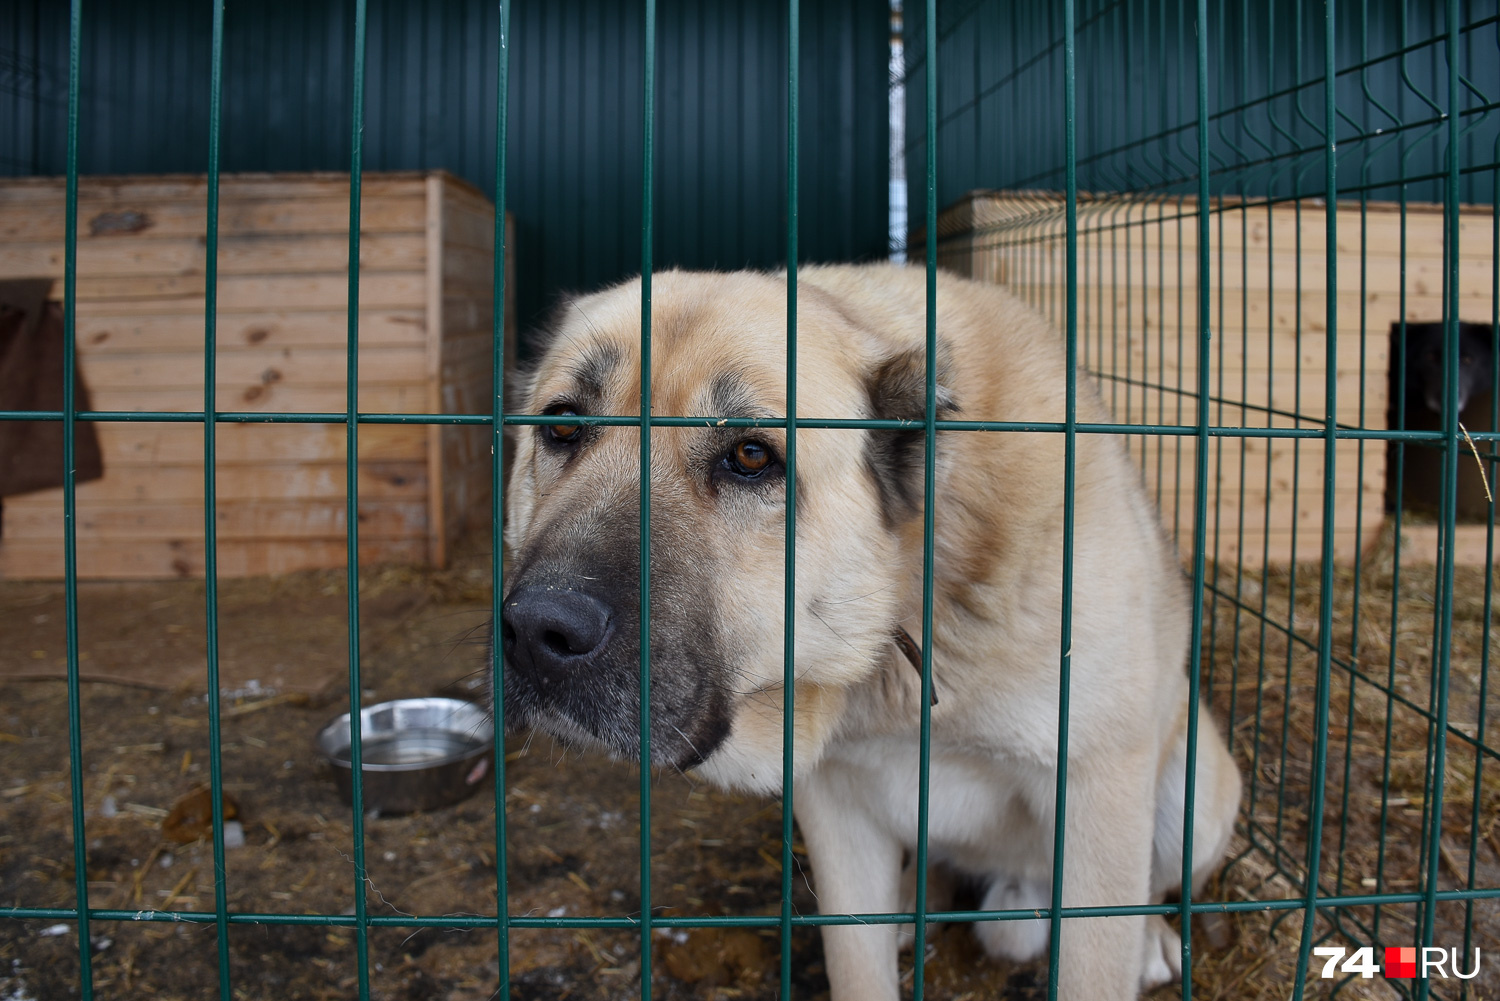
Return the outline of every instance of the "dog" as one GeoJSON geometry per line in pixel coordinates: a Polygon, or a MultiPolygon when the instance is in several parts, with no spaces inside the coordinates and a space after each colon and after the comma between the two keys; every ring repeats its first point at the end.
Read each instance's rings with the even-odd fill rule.
{"type": "MultiPolygon", "coordinates": [[[[689,770],[722,787],[773,795],[782,789],[786,436],[786,275],[668,272],[653,276],[651,319],[653,414],[768,420],[766,427],[653,426],[650,447],[650,766],[689,770]]],[[[1059,727],[1064,496],[1063,434],[943,430],[936,435],[929,857],[982,883],[984,909],[1050,907],[1059,727]]],[[[893,429],[799,429],[796,434],[794,812],[807,847],[823,914],[901,911],[903,857],[917,842],[921,675],[911,664],[922,641],[924,434],[920,424],[893,429]]],[[[558,419],[519,434],[507,507],[514,564],[502,606],[505,721],[629,759],[639,759],[640,430],[566,422],[571,415],[640,414],[640,280],[578,299],[566,308],[520,391],[525,411],[558,419]]],[[[1118,438],[1077,435],[1063,905],[1139,905],[1164,899],[1182,879],[1190,616],[1189,590],[1118,438]]],[[[925,272],[891,265],[805,267],[798,270],[797,410],[800,416],[923,420],[926,400],[925,272]]],[[[1063,422],[1067,357],[1056,329],[1002,288],[938,274],[936,408],[939,418],[1063,422]]],[[[1180,938],[1160,916],[1066,918],[1061,925],[1059,996],[1072,1001],[1123,999],[1180,974],[1180,938]]],[[[1237,769],[1207,710],[1200,707],[1191,869],[1196,886],[1218,867],[1231,835],[1241,787],[1237,769]]],[[[826,967],[835,1001],[886,1001],[899,997],[897,925],[824,926],[826,967]]],[[[1048,948],[1046,920],[976,922],[975,931],[991,955],[1027,961],[1048,948]]],[[[1079,376],[1078,420],[1109,420],[1095,389],[1079,376]]]]}
{"type": "MultiPolygon", "coordinates": [[[[1406,323],[1403,340],[1400,321],[1390,327],[1392,357],[1404,358],[1404,368],[1391,365],[1387,425],[1401,430],[1444,431],[1445,324],[1441,322],[1406,323]]],[[[1458,420],[1470,433],[1490,431],[1496,332],[1492,324],[1462,321],[1458,325],[1457,383],[1454,388],[1458,420]]],[[[1401,476],[1388,478],[1385,497],[1387,510],[1395,511],[1399,492],[1402,507],[1438,518],[1444,514],[1444,453],[1439,443],[1397,445],[1394,441],[1387,444],[1388,468],[1401,468],[1401,476]]],[[[1454,509],[1460,522],[1482,523],[1489,521],[1489,495],[1482,466],[1468,460],[1459,462],[1454,489],[1454,509]]]]}
{"type": "MultiPolygon", "coordinates": [[[[1406,323],[1405,332],[1405,389],[1407,413],[1414,416],[1421,406],[1431,414],[1440,418],[1443,413],[1444,359],[1445,324],[1441,322],[1406,323]]],[[[1493,374],[1495,329],[1488,323],[1460,322],[1457,327],[1459,352],[1456,393],[1457,410],[1462,414],[1472,399],[1489,394],[1493,388],[1493,374]]],[[[1398,321],[1391,326],[1391,341],[1399,342],[1401,325],[1398,321]]]]}

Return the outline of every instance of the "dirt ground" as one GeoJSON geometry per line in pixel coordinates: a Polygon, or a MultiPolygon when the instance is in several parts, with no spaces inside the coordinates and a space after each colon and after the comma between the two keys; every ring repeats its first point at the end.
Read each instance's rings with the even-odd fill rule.
{"type": "MultiPolygon", "coordinates": [[[[212,847],[170,811],[208,782],[202,581],[80,587],[84,796],[91,906],[106,908],[210,911],[214,908],[212,847]]],[[[331,572],[222,583],[220,624],[224,671],[223,774],[245,841],[227,851],[225,877],[230,911],[347,914],[355,901],[351,816],[312,750],[313,733],[347,705],[343,573],[331,572]]],[[[61,585],[0,582],[0,906],[67,907],[74,903],[66,687],[56,676],[64,647],[61,585]]],[[[510,908],[515,915],[620,916],[639,912],[638,776],[633,768],[513,739],[506,749],[510,908]]],[[[1241,767],[1260,776],[1251,810],[1256,844],[1211,891],[1232,900],[1292,896],[1292,884],[1268,862],[1280,832],[1283,868],[1295,873],[1305,840],[1311,676],[1303,653],[1272,642],[1263,655],[1255,629],[1235,634],[1221,608],[1211,695],[1220,720],[1234,704],[1241,767]]],[[[674,773],[653,781],[653,903],[665,914],[773,914],[779,909],[779,803],[722,794],[674,773]]],[[[447,572],[371,571],[361,584],[363,701],[435,694],[474,696],[485,664],[481,638],[489,605],[487,564],[478,555],[447,572]]],[[[497,877],[493,795],[485,790],[455,807],[420,815],[367,820],[368,904],[370,914],[493,915],[497,877]]],[[[109,998],[195,999],[217,995],[217,944],[213,924],[95,921],[91,929],[95,988],[109,998]]],[[[233,925],[229,937],[230,974],[235,997],[289,999],[353,997],[357,958],[351,930],[318,925],[233,925]]],[[[497,988],[498,946],[493,931],[381,928],[368,937],[372,996],[384,999],[487,999],[497,988]]],[[[634,931],[516,930],[511,944],[512,996],[518,999],[613,999],[639,993],[639,946],[634,931]]],[[[659,932],[652,973],[655,997],[772,999],[778,994],[776,931],[659,932]]],[[[1324,856],[1325,888],[1342,857],[1344,892],[1370,892],[1383,751],[1384,700],[1357,690],[1353,726],[1343,717],[1349,689],[1334,687],[1330,832],[1339,833],[1344,741],[1352,740],[1351,797],[1342,856],[1336,838],[1324,856]]],[[[1226,999],[1286,997],[1301,920],[1255,913],[1197,928],[1195,996],[1226,999]]],[[[78,996],[78,942],[66,922],[0,920],[0,1001],[41,1001],[78,996]]],[[[1499,769],[1493,760],[1476,790],[1470,749],[1451,739],[1442,885],[1466,873],[1473,802],[1480,798],[1476,884],[1500,886],[1499,769]]],[[[928,996],[938,1001],[1041,998],[1045,971],[985,961],[965,928],[937,930],[927,963],[928,996]]],[[[1422,793],[1421,744],[1404,722],[1397,728],[1383,889],[1410,888],[1422,793]]],[[[1475,722],[1479,612],[1465,602],[1456,634],[1454,720],[1475,722]]],[[[1458,946],[1467,922],[1487,956],[1499,949],[1500,913],[1491,900],[1470,914],[1445,904],[1436,940],[1458,946]]],[[[808,928],[793,939],[795,995],[826,998],[818,934],[808,928]]],[[[1372,611],[1360,664],[1385,665],[1381,626],[1372,611]]],[[[1397,687],[1426,699],[1419,655],[1403,659],[1397,687]]],[[[816,912],[808,865],[799,854],[794,903],[801,913],[816,912]]],[[[1382,908],[1384,936],[1408,935],[1412,908],[1382,908]]],[[[1343,997],[1396,997],[1380,980],[1348,984],[1343,997]]],[[[1500,997],[1494,959],[1472,997],[1500,997]]],[[[1264,589],[1284,602],[1290,578],[1266,578],[1264,589]]],[[[1299,582],[1299,626],[1310,589],[1299,582]]],[[[1324,981],[1313,980],[1309,996],[1329,996],[1324,981]]]]}

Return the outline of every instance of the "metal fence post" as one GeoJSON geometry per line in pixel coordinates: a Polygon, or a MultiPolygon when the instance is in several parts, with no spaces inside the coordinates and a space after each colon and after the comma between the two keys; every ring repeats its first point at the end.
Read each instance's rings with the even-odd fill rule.
{"type": "Polygon", "coordinates": [[[640,886],[641,1000],[650,1001],[652,994],[651,797],[651,769],[649,715],[650,685],[650,506],[652,399],[651,372],[651,307],[653,252],[656,20],[656,0],[645,0],[642,223],[641,228],[641,350],[639,444],[640,478],[639,679],[640,816],[640,886]]]}
{"type": "Polygon", "coordinates": [[[76,913],[82,998],[87,1001],[93,997],[92,953],[87,871],[87,842],[84,819],[81,696],[79,672],[75,433],[76,423],[74,373],[76,348],[79,102],[83,0],[72,0],[70,8],[67,125],[67,159],[65,221],[63,389],[63,424],[65,627],[67,669],[69,751],[76,913]]]}
{"type": "Polygon", "coordinates": [[[224,829],[218,618],[216,469],[217,295],[219,224],[220,145],[222,112],[223,0],[213,0],[205,251],[204,397],[204,488],[205,606],[207,684],[206,703],[209,716],[211,835],[214,866],[215,915],[220,998],[231,998],[224,829]]]}
{"type": "Polygon", "coordinates": [[[347,353],[346,380],[346,506],[350,729],[354,902],[358,989],[360,1001],[369,998],[369,916],[367,912],[367,876],[363,787],[360,657],[358,488],[359,300],[361,193],[363,145],[363,120],[367,18],[367,0],[355,0],[355,9],[351,121],[350,196],[348,252],[347,353]]]}
{"type": "Polygon", "coordinates": [[[494,263],[493,268],[490,438],[492,459],[491,482],[491,605],[490,677],[494,748],[493,781],[495,799],[496,923],[499,970],[498,997],[508,1000],[510,995],[510,924],[509,903],[503,649],[492,633],[501,621],[504,592],[504,382],[506,294],[513,293],[506,285],[506,200],[510,47],[509,27],[511,0],[500,0],[497,42],[494,263]]]}
{"type": "Polygon", "coordinates": [[[792,887],[794,826],[795,670],[796,465],[797,391],[797,294],[799,189],[798,184],[799,156],[800,0],[788,0],[787,193],[787,302],[785,484],[784,616],[783,659],[783,721],[780,961],[781,999],[792,998],[792,887]]]}

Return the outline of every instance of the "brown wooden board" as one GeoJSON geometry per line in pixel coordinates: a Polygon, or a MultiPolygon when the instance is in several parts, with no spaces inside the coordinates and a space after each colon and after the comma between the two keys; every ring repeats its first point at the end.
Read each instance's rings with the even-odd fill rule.
{"type": "MultiPolygon", "coordinates": [[[[347,507],[343,500],[236,500],[220,498],[216,506],[216,530],[220,540],[250,541],[260,539],[341,538],[345,531],[347,507]]],[[[154,500],[137,503],[115,501],[79,503],[77,510],[77,532],[81,545],[92,539],[110,539],[125,535],[139,539],[201,538],[204,518],[202,500],[175,503],[154,500]]],[[[425,532],[426,505],[420,502],[372,498],[360,501],[359,520],[361,540],[408,539],[425,532]]],[[[7,506],[5,531],[8,539],[58,540],[62,537],[63,517],[61,497],[50,497],[51,503],[7,506]]]]}
{"type": "MultiPolygon", "coordinates": [[[[93,541],[78,548],[77,572],[82,579],[142,579],[203,576],[205,568],[204,548],[201,536],[167,540],[127,538],[93,541]]],[[[341,567],[347,564],[347,544],[341,539],[263,539],[251,541],[223,540],[217,544],[217,563],[220,576],[235,577],[341,567]]],[[[61,540],[19,540],[0,546],[0,579],[53,579],[63,577],[63,550],[61,540]]],[[[360,542],[360,562],[371,566],[383,563],[421,563],[425,561],[425,539],[371,540],[360,542]]]]}
{"type": "MultiPolygon", "coordinates": [[[[274,463],[343,463],[346,452],[346,430],[342,425],[222,424],[216,426],[216,463],[220,467],[274,463]]],[[[192,424],[124,423],[98,422],[101,443],[118,465],[158,467],[170,465],[189,465],[201,468],[204,454],[202,425],[192,424]]],[[[359,437],[360,461],[422,461],[426,454],[424,430],[418,426],[398,425],[362,425],[359,437]]]]}
{"type": "MultiPolygon", "coordinates": [[[[1214,202],[1209,236],[1210,393],[1209,421],[1229,426],[1320,427],[1325,418],[1329,285],[1327,211],[1317,200],[1271,205],[1223,200],[1214,202]]],[[[1198,417],[1198,247],[1196,198],[1124,198],[1084,193],[1077,212],[1077,319],[1081,364],[1099,376],[1100,393],[1118,421],[1193,425],[1198,417]]],[[[1391,323],[1440,320],[1444,306],[1444,214],[1441,205],[1339,204],[1333,278],[1336,283],[1336,419],[1345,426],[1385,428],[1391,323]]],[[[940,264],[963,274],[1008,285],[1060,327],[1066,318],[1066,217],[1061,197],[1050,193],[975,192],[943,212],[938,222],[940,264]]],[[[1321,442],[1231,445],[1227,440],[1211,457],[1211,527],[1227,529],[1239,518],[1240,451],[1245,453],[1246,564],[1257,565],[1268,537],[1271,562],[1291,558],[1290,526],[1299,525],[1297,559],[1316,559],[1321,528],[1323,480],[1321,442]]],[[[1365,446],[1362,478],[1358,443],[1342,442],[1335,463],[1335,555],[1344,560],[1374,538],[1383,519],[1384,446],[1365,446]],[[1362,538],[1354,538],[1355,512],[1362,512],[1362,538]]],[[[1486,206],[1463,206],[1459,214],[1458,295],[1460,317],[1487,323],[1492,310],[1492,210],[1486,206]]],[[[1150,444],[1131,438],[1145,482],[1180,530],[1193,498],[1193,442],[1150,444]]]]}
{"type": "MultiPolygon", "coordinates": [[[[328,499],[342,499],[346,494],[346,466],[342,463],[289,462],[223,466],[216,474],[216,492],[222,500],[244,499],[270,501],[328,499]]],[[[76,486],[77,503],[178,503],[189,500],[201,501],[205,494],[202,464],[150,466],[126,465],[111,468],[103,478],[76,486]]],[[[428,480],[426,462],[361,462],[357,479],[360,497],[424,499],[428,480]]],[[[6,512],[30,504],[61,503],[61,488],[6,499],[6,512]]]]}
{"type": "MultiPolygon", "coordinates": [[[[99,303],[79,310],[77,325],[79,354],[119,351],[201,351],[205,337],[205,320],[203,314],[102,312],[99,303]]],[[[272,304],[265,310],[236,313],[221,310],[216,317],[216,343],[218,350],[290,346],[346,348],[348,337],[348,318],[345,309],[295,310],[272,304]]],[[[384,346],[422,346],[427,336],[425,315],[420,308],[402,309],[362,309],[359,318],[359,342],[362,348],[384,346]]]]}
{"type": "MultiPolygon", "coordinates": [[[[303,274],[313,272],[346,272],[348,259],[348,235],[296,233],[254,234],[220,236],[217,259],[219,275],[303,274]]],[[[202,237],[148,237],[143,235],[120,239],[97,238],[80,241],[77,262],[79,276],[171,276],[190,271],[202,271],[206,264],[206,246],[202,237]]],[[[425,246],[419,233],[372,233],[361,235],[360,260],[362,272],[409,271],[423,267],[425,246]]],[[[17,241],[0,246],[0,270],[12,274],[33,274],[62,278],[64,260],[55,242],[17,241]]]]}
{"type": "MultiPolygon", "coordinates": [[[[220,188],[214,407],[230,411],[343,413],[348,405],[349,180],[347,174],[223,175],[220,188]]],[[[475,188],[444,173],[364,174],[360,220],[358,409],[368,412],[489,414],[494,208],[475,188]]],[[[98,410],[200,412],[204,407],[206,177],[83,177],[78,190],[77,325],[79,366],[98,410]]],[[[342,565],[347,555],[345,426],[224,424],[215,430],[219,570],[225,576],[342,565]]],[[[80,576],[151,577],[203,572],[204,429],[201,424],[99,423],[106,475],[77,489],[80,576]]],[[[488,429],[366,424],[361,427],[358,481],[362,559],[443,563],[455,536],[488,514],[488,429]]],[[[0,180],[0,277],[60,277],[63,272],[64,187],[62,178],[0,180]]],[[[0,541],[0,577],[61,575],[61,491],[7,498],[0,541]]],[[[508,358],[513,357],[514,331],[508,308],[508,358]]]]}

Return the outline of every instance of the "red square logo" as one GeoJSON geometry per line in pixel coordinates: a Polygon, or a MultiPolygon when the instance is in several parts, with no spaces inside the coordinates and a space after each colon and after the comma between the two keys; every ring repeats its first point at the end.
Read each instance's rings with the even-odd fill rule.
{"type": "Polygon", "coordinates": [[[1385,956],[1384,973],[1386,978],[1415,978],[1417,974],[1416,963],[1416,947],[1386,947],[1385,956]]]}

